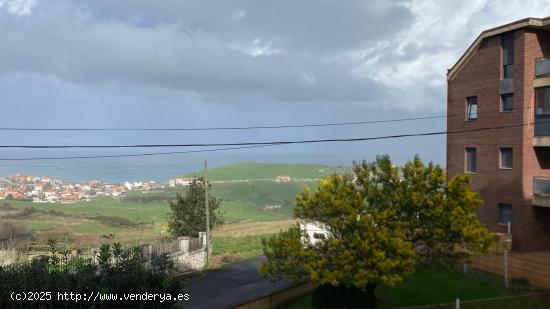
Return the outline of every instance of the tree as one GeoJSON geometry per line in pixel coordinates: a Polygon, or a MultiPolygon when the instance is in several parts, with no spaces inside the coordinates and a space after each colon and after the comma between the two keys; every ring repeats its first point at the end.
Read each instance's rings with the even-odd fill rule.
{"type": "Polygon", "coordinates": [[[264,241],[264,252],[268,261],[262,265],[261,273],[274,279],[287,278],[293,281],[309,281],[320,285],[311,299],[315,308],[375,308],[374,290],[378,284],[394,285],[413,272],[418,263],[425,262],[448,261],[449,258],[466,257],[473,251],[485,251],[491,243],[493,236],[477,219],[473,211],[483,205],[479,195],[469,189],[470,177],[466,175],[454,177],[447,182],[442,168],[431,163],[425,167],[418,156],[400,169],[394,166],[388,156],[378,156],[375,162],[354,163],[355,181],[336,175],[322,181],[312,194],[307,188],[297,197],[294,215],[306,222],[313,222],[325,228],[330,236],[323,241],[312,243],[297,225],[264,241]]]}
{"type": "MultiPolygon", "coordinates": [[[[198,237],[198,233],[206,230],[205,199],[204,178],[195,178],[189,185],[184,196],[178,193],[176,199],[170,201],[170,212],[168,218],[168,224],[170,233],[176,237],[183,236],[194,237],[198,237]]],[[[223,215],[221,211],[222,200],[214,197],[209,194],[209,207],[210,213],[209,218],[211,230],[223,223],[223,215]]]]}

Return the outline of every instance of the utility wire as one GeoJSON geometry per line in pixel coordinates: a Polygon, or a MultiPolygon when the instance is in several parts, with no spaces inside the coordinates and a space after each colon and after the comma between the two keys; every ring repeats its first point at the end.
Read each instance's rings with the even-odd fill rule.
{"type": "MultiPolygon", "coordinates": [[[[272,125],[247,126],[237,127],[239,126],[216,127],[190,128],[36,128],[14,127],[0,127],[0,131],[204,131],[227,130],[243,130],[266,129],[302,128],[315,127],[349,126],[358,125],[382,123],[402,122],[411,121],[435,119],[461,117],[466,118],[465,112],[460,114],[423,116],[416,117],[400,118],[376,120],[371,120],[351,122],[315,123],[311,124],[272,125]]],[[[495,112],[491,111],[492,112],[477,113],[478,116],[485,115],[495,115],[495,112]]],[[[529,106],[524,108],[524,110],[532,108],[529,106]]]]}
{"type": "Polygon", "coordinates": [[[101,155],[79,156],[53,157],[42,157],[20,158],[0,158],[0,161],[25,161],[48,160],[58,160],[81,159],[87,159],[110,158],[133,157],[139,157],[161,155],[185,154],[194,153],[214,152],[219,151],[233,150],[264,147],[275,146],[273,145],[258,145],[254,146],[237,147],[219,148],[209,149],[195,150],[185,151],[163,152],[148,153],[132,154],[110,155],[101,155]]]}
{"type": "Polygon", "coordinates": [[[421,136],[429,136],[447,134],[451,134],[467,132],[473,132],[491,130],[522,127],[533,123],[497,126],[453,131],[438,131],[422,133],[399,134],[373,137],[345,138],[319,139],[310,140],[282,141],[250,142],[216,143],[199,143],[177,144],[144,144],[122,145],[0,145],[0,148],[12,148],[35,149],[71,149],[75,148],[84,149],[98,149],[121,148],[172,148],[195,147],[208,147],[231,146],[260,146],[277,145],[300,144],[322,143],[329,142],[349,142],[399,138],[421,136]]]}
{"type": "Polygon", "coordinates": [[[452,117],[445,115],[437,115],[435,116],[390,119],[350,122],[325,123],[309,124],[283,125],[249,126],[241,127],[215,127],[193,128],[33,128],[11,127],[0,127],[0,131],[203,131],[226,130],[242,130],[265,129],[299,128],[316,127],[346,126],[368,124],[397,122],[423,120],[452,117]]]}
{"type": "Polygon", "coordinates": [[[36,168],[47,168],[70,169],[93,169],[102,168],[125,169],[146,168],[169,167],[182,167],[187,166],[202,165],[204,162],[196,162],[192,163],[172,164],[145,165],[116,165],[94,166],[73,166],[51,165],[32,165],[10,164],[0,164],[0,167],[15,167],[36,168]]]}
{"type": "Polygon", "coordinates": [[[361,141],[380,140],[411,137],[416,137],[455,134],[470,132],[476,132],[509,128],[517,128],[535,123],[527,123],[516,125],[508,125],[461,130],[449,131],[440,131],[421,133],[416,133],[392,135],[372,137],[332,139],[289,141],[255,142],[233,143],[195,144],[133,145],[77,145],[55,146],[36,146],[26,145],[0,146],[0,148],[37,148],[41,149],[46,148],[50,149],[69,148],[143,148],[166,147],[195,147],[218,146],[239,146],[237,147],[220,148],[170,152],[160,152],[135,154],[113,155],[78,156],[60,157],[45,157],[23,158],[0,158],[0,161],[19,161],[42,160],[88,159],[97,158],[135,157],[161,155],[212,152],[230,150],[265,147],[278,145],[299,144],[320,143],[331,142],[352,142],[361,141]]]}

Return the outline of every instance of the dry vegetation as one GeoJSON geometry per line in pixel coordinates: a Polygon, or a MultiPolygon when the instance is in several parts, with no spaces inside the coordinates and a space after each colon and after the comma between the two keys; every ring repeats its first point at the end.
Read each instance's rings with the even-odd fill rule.
{"type": "Polygon", "coordinates": [[[240,237],[256,235],[260,235],[273,234],[277,233],[281,230],[286,229],[298,222],[297,220],[287,220],[283,221],[277,221],[255,222],[244,222],[228,224],[222,226],[213,231],[213,236],[234,237],[240,237]]]}

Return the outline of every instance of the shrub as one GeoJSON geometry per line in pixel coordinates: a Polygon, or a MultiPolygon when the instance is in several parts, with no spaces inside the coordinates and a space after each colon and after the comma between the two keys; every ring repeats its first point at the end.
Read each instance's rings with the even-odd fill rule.
{"type": "Polygon", "coordinates": [[[169,308],[174,305],[174,301],[161,302],[157,301],[88,301],[82,301],[78,302],[58,300],[57,293],[77,293],[81,295],[95,293],[105,293],[112,294],[117,293],[120,299],[124,293],[132,293],[141,294],[148,293],[169,294],[173,296],[180,292],[181,288],[175,277],[175,271],[172,263],[164,256],[155,256],[152,260],[151,265],[147,266],[139,247],[125,249],[116,243],[112,245],[103,245],[101,249],[98,263],[94,264],[88,259],[75,257],[71,258],[61,255],[53,249],[51,255],[35,259],[31,262],[22,264],[16,264],[6,267],[0,267],[0,308],[59,308],[124,308],[128,307],[137,308],[169,308]],[[28,292],[31,291],[47,291],[52,293],[51,301],[19,302],[13,302],[10,297],[11,292],[28,292]]]}

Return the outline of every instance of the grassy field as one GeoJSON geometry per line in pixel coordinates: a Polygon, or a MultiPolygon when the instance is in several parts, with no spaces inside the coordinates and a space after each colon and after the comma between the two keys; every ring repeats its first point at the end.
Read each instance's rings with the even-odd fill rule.
{"type": "MultiPolygon", "coordinates": [[[[550,308],[550,299],[546,297],[525,297],[526,291],[520,291],[516,289],[507,289],[503,287],[501,278],[489,274],[478,272],[471,274],[467,274],[435,268],[422,268],[403,282],[392,288],[385,286],[379,286],[376,291],[379,308],[404,308],[418,306],[436,305],[429,308],[454,308],[454,303],[457,298],[464,302],[460,308],[478,308],[482,309],[493,308],[550,308]],[[488,300],[480,303],[480,299],[488,300]],[[450,304],[438,306],[438,304],[450,304]]],[[[299,300],[287,308],[289,309],[310,308],[311,296],[299,300]]]]}
{"type": "Polygon", "coordinates": [[[61,212],[69,216],[108,216],[124,218],[132,221],[136,223],[148,223],[152,222],[163,221],[169,208],[167,203],[157,202],[147,203],[124,202],[108,197],[93,200],[89,202],[81,202],[69,204],[51,204],[47,203],[43,204],[21,201],[8,201],[11,206],[17,208],[29,208],[33,207],[40,210],[47,211],[53,210],[61,212]]]}
{"type": "Polygon", "coordinates": [[[215,236],[213,239],[213,255],[226,255],[237,256],[240,258],[248,258],[263,254],[262,253],[262,239],[270,235],[250,235],[248,236],[233,237],[219,236],[215,236]]]}
{"type": "MultiPolygon", "coordinates": [[[[214,254],[229,261],[253,256],[261,253],[261,239],[288,227],[296,222],[292,219],[296,195],[303,191],[304,186],[316,187],[316,181],[310,180],[324,177],[333,172],[344,172],[346,169],[338,169],[316,164],[277,164],[243,163],[214,168],[209,171],[209,179],[214,182],[211,187],[211,194],[223,200],[222,210],[226,224],[214,231],[214,254]],[[287,183],[277,183],[271,180],[282,175],[290,176],[294,181],[287,183]],[[276,209],[263,209],[265,205],[281,205],[276,209]]],[[[87,202],[81,202],[70,204],[46,204],[16,201],[7,201],[14,210],[4,212],[0,211],[0,221],[9,222],[33,231],[37,237],[36,246],[43,247],[48,238],[68,239],[74,247],[94,247],[102,242],[101,235],[114,233],[117,241],[129,244],[155,240],[167,235],[167,216],[169,209],[169,201],[175,198],[177,193],[184,193],[185,187],[175,187],[147,193],[131,191],[121,198],[100,198],[87,202]]]]}
{"type": "MultiPolygon", "coordinates": [[[[208,174],[209,180],[214,181],[224,181],[254,179],[273,179],[278,176],[288,176],[292,178],[307,179],[316,179],[327,176],[331,172],[331,168],[329,166],[318,164],[294,164],[272,163],[237,163],[215,168],[209,169],[208,174]]],[[[202,176],[202,171],[195,172],[186,174],[187,177],[198,176],[202,176]]]]}
{"type": "Polygon", "coordinates": [[[295,224],[296,220],[288,220],[284,221],[258,222],[244,222],[227,224],[215,230],[213,236],[213,255],[221,257],[229,257],[233,260],[248,258],[262,254],[262,239],[270,236],[295,224]]]}
{"type": "MultiPolygon", "coordinates": [[[[185,188],[167,188],[160,191],[146,193],[131,191],[124,197],[117,199],[108,197],[95,199],[89,202],[81,202],[70,204],[45,204],[17,201],[9,201],[10,206],[20,212],[14,217],[4,217],[5,213],[0,212],[0,220],[6,220],[32,230],[43,240],[49,238],[69,237],[73,242],[94,245],[100,235],[112,233],[117,235],[118,241],[131,242],[149,238],[161,237],[166,230],[166,221],[170,202],[178,192],[183,193],[185,188]]],[[[270,180],[234,181],[228,180],[257,179],[272,179],[280,175],[286,175],[296,178],[317,178],[325,176],[330,172],[334,171],[323,165],[293,164],[269,164],[243,163],[212,169],[210,176],[214,181],[223,180],[212,184],[211,191],[213,195],[223,200],[222,212],[228,227],[235,228],[235,224],[248,231],[241,235],[218,233],[216,237],[227,237],[218,239],[221,249],[215,252],[249,256],[242,243],[248,241],[254,242],[255,246],[250,252],[258,253],[258,238],[245,238],[258,235],[264,235],[276,232],[268,227],[275,226],[288,226],[287,222],[292,216],[296,195],[300,193],[305,186],[315,187],[316,181],[296,180],[289,183],[277,183],[270,180]],[[261,228],[252,233],[246,226],[255,226],[262,221],[261,228]],[[236,250],[226,250],[225,242],[241,248],[236,250]],[[263,209],[265,205],[280,205],[281,208],[267,210],[263,209]]]]}

